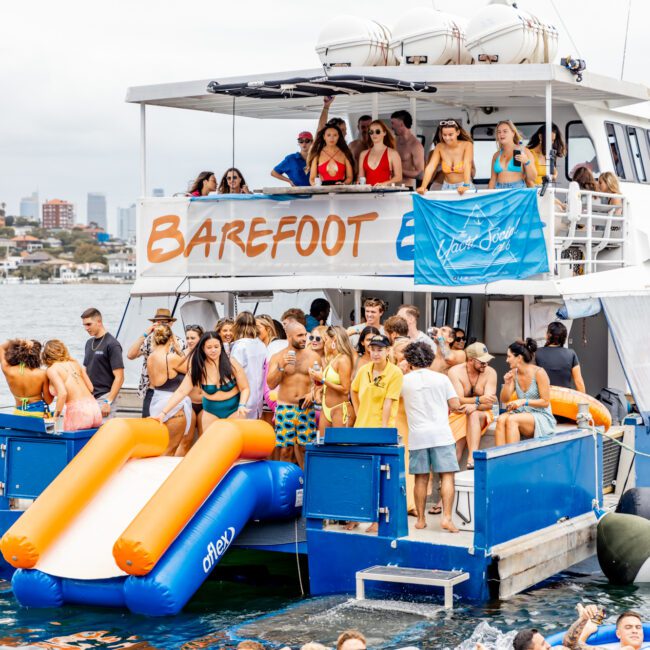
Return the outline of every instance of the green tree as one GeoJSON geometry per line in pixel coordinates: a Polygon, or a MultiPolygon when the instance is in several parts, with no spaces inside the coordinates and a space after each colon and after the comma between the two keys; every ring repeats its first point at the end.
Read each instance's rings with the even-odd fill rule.
{"type": "Polygon", "coordinates": [[[5,227],[0,227],[0,238],[6,238],[10,239],[14,237],[15,235],[15,230],[11,227],[7,226],[5,227]]]}
{"type": "Polygon", "coordinates": [[[77,263],[98,263],[107,264],[106,259],[104,258],[102,249],[98,246],[91,243],[83,242],[78,245],[74,251],[74,261],[77,263]]]}

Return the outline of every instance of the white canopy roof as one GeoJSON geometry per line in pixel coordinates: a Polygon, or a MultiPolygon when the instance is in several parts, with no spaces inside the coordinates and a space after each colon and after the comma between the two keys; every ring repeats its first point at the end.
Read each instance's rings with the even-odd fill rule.
{"type": "MultiPolygon", "coordinates": [[[[326,74],[334,86],[337,77],[361,76],[378,77],[409,83],[425,83],[436,86],[436,93],[423,93],[408,91],[382,92],[380,96],[380,112],[389,112],[405,107],[405,99],[416,98],[419,117],[425,117],[427,108],[462,107],[544,106],[546,85],[551,84],[554,104],[594,103],[607,108],[616,108],[650,100],[650,89],[646,86],[601,76],[586,71],[581,83],[567,70],[555,64],[507,65],[493,65],[431,66],[394,66],[353,68],[315,69],[143,86],[128,88],[126,102],[206,111],[247,117],[297,119],[318,116],[322,107],[322,97],[297,97],[265,98],[236,97],[208,92],[208,84],[214,80],[222,84],[243,84],[300,77],[321,78],[326,74]]],[[[337,95],[336,112],[347,113],[372,113],[374,93],[337,95]]]]}

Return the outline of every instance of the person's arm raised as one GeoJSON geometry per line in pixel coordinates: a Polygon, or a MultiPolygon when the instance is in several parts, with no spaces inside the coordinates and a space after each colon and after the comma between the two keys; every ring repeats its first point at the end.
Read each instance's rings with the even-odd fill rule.
{"type": "Polygon", "coordinates": [[[131,345],[127,351],[127,358],[130,360],[134,360],[142,355],[141,349],[147,337],[153,329],[154,325],[151,325],[145,329],[143,334],[141,334],[135,342],[131,345]]]}

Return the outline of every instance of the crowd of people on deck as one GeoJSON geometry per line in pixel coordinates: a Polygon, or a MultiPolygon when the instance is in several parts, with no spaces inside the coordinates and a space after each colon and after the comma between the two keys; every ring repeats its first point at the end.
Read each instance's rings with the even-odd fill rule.
{"type": "MultiPolygon", "coordinates": [[[[562,644],[553,646],[562,650],[598,650],[598,646],[589,645],[588,640],[591,635],[597,632],[599,627],[603,624],[606,614],[604,609],[597,604],[580,604],[576,607],[578,614],[577,618],[564,635],[562,639],[562,644]]],[[[617,647],[621,650],[640,650],[647,647],[644,643],[644,623],[641,615],[637,611],[627,610],[617,616],[615,624],[615,632],[620,644],[608,644],[607,647],[617,647]]],[[[550,650],[551,646],[540,631],[535,628],[525,628],[517,631],[512,641],[512,650],[550,650]]],[[[363,632],[351,629],[343,631],[337,638],[335,650],[366,650],[369,646],[363,632]]],[[[236,650],[264,650],[265,646],[260,642],[252,640],[243,640],[236,646],[236,650]]],[[[325,645],[315,642],[309,642],[301,646],[300,650],[334,650],[325,645]]],[[[485,644],[478,642],[475,650],[488,650],[485,644]]],[[[400,648],[402,650],[418,650],[413,646],[400,648]]],[[[292,650],[288,645],[280,650],[292,650]]]]}
{"type": "MultiPolygon", "coordinates": [[[[297,463],[304,470],[306,445],[323,436],[327,427],[397,427],[406,449],[408,508],[420,529],[427,526],[425,505],[431,472],[440,474],[440,499],[428,513],[442,514],[441,527],[456,533],[451,517],[455,474],[463,463],[470,471],[483,434],[496,418],[495,445],[502,445],[533,437],[552,436],[557,425],[550,408],[550,384],[586,390],[575,351],[566,347],[567,329],[560,321],[549,324],[546,345],[538,350],[534,340],[512,341],[505,356],[509,368],[500,381],[490,364],[494,358],[482,342],[467,339],[465,331],[447,326],[419,330],[420,313],[416,305],[402,305],[389,318],[384,318],[387,305],[378,298],[367,298],[363,304],[363,320],[348,328],[330,324],[330,303],[322,297],[313,301],[308,315],[298,308],[287,309],[278,321],[270,315],[241,311],[235,319],[223,318],[207,331],[197,324],[186,325],[183,339],[174,334],[175,316],[167,309],[158,309],[126,352],[128,359],[143,358],[138,393],[143,401],[142,416],[159,419],[169,430],[167,454],[183,456],[212,422],[230,418],[264,419],[275,428],[276,444],[272,459],[297,463]]],[[[115,414],[115,401],[125,378],[121,344],[105,329],[100,311],[91,307],[80,316],[88,335],[83,364],[72,358],[64,342],[55,339],[43,343],[15,338],[0,345],[0,364],[15,399],[16,415],[63,417],[63,430],[95,429],[115,414]]]]}
{"type": "MultiPolygon", "coordinates": [[[[298,151],[289,154],[271,170],[271,177],[295,187],[338,185],[402,186],[423,194],[430,189],[455,190],[461,195],[473,189],[476,173],[473,138],[457,119],[439,120],[427,158],[423,144],[411,129],[413,117],[406,109],[391,113],[390,124],[363,114],[357,121],[357,138],[347,143],[347,123],[341,118],[328,116],[334,98],[326,97],[314,137],[310,130],[301,131],[297,136],[298,151]]],[[[549,152],[555,161],[566,156],[567,149],[557,124],[551,124],[551,146],[547,146],[545,125],[540,126],[525,145],[520,129],[510,120],[500,120],[495,127],[496,150],[490,164],[489,189],[509,189],[541,186],[545,180],[556,181],[558,168],[548,171],[547,158],[549,152]]],[[[251,194],[240,170],[233,167],[226,170],[218,184],[215,172],[205,171],[200,173],[189,189],[188,195],[198,197],[217,192],[221,194],[251,194]]],[[[612,172],[603,172],[597,182],[587,162],[572,170],[570,179],[579,183],[581,189],[620,195],[618,180],[612,172]]],[[[609,202],[618,206],[622,199],[613,197],[609,202]]]]}

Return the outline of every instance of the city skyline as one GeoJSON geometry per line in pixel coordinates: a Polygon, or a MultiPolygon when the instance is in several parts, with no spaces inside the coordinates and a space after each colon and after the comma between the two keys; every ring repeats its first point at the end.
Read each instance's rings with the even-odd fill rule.
{"type": "MultiPolygon", "coordinates": [[[[70,19],[62,20],[59,6],[37,1],[38,23],[34,25],[33,49],[22,47],[21,26],[29,22],[34,6],[13,5],[5,11],[6,37],[0,47],[10,65],[0,70],[0,79],[6,92],[0,131],[4,151],[0,158],[0,201],[7,202],[7,214],[19,214],[20,199],[37,190],[41,198],[60,198],[74,203],[78,221],[86,222],[86,193],[99,190],[107,196],[107,224],[109,231],[117,231],[117,207],[128,208],[139,196],[139,107],[124,103],[127,86],[320,67],[314,48],[321,28],[328,19],[347,12],[393,25],[398,17],[393,3],[359,0],[351,9],[348,2],[331,0],[325,20],[321,8],[285,0],[287,20],[277,21],[277,9],[266,3],[244,0],[237,13],[246,14],[245,23],[226,11],[209,13],[188,32],[179,32],[177,25],[204,8],[192,0],[181,7],[173,2],[132,4],[119,0],[105,8],[102,31],[85,29],[93,10],[79,0],[65,0],[70,19]],[[46,35],[54,24],[59,32],[55,42],[46,35]],[[119,48],[111,35],[120,32],[119,48]]],[[[153,107],[148,110],[149,187],[164,187],[169,193],[182,192],[201,169],[213,170],[219,178],[232,161],[232,119],[227,116],[153,107]]],[[[610,12],[604,0],[595,0],[587,11],[573,4],[563,3],[561,21],[549,0],[520,2],[521,7],[557,25],[560,32],[560,54],[585,57],[589,70],[620,78],[627,11],[610,12]],[[593,33],[607,13],[607,48],[593,33]]],[[[270,168],[295,148],[295,133],[304,128],[315,129],[315,119],[263,121],[237,117],[236,165],[242,168],[251,188],[270,183],[270,168]]],[[[632,2],[624,79],[650,83],[644,64],[644,30],[650,16],[650,7],[636,0],[632,2]]],[[[453,4],[437,2],[438,8],[469,16],[486,1],[467,0],[453,4]]],[[[398,10],[432,4],[423,0],[406,0],[398,10]]]]}

